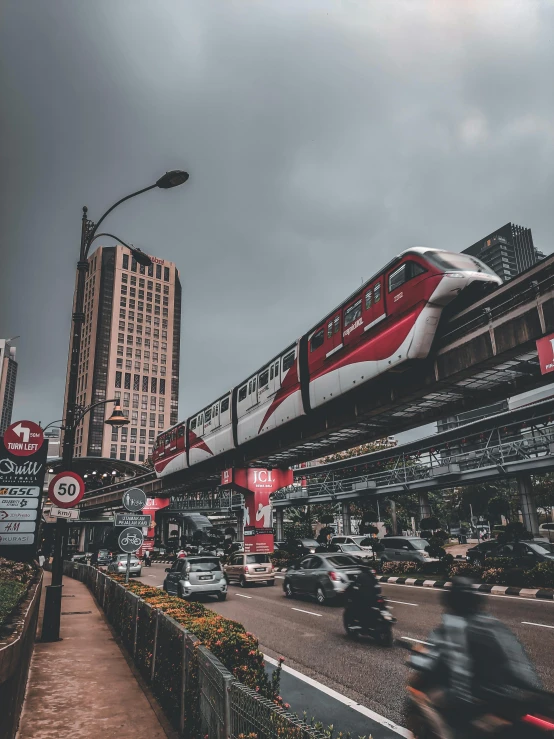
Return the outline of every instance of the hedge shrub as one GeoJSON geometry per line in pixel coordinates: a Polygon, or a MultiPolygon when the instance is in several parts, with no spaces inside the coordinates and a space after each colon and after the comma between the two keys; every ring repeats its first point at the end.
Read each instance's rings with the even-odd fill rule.
{"type": "Polygon", "coordinates": [[[29,584],[36,572],[35,567],[29,564],[11,561],[0,557],[0,625],[6,623],[12,613],[24,597],[28,589],[29,584]]]}
{"type": "Polygon", "coordinates": [[[385,562],[382,566],[382,571],[384,575],[401,574],[407,574],[411,575],[416,574],[420,571],[418,563],[414,562],[385,562]]]}
{"type": "Polygon", "coordinates": [[[531,569],[524,573],[524,587],[535,588],[554,588],[554,563],[550,562],[540,562],[531,569]]]}

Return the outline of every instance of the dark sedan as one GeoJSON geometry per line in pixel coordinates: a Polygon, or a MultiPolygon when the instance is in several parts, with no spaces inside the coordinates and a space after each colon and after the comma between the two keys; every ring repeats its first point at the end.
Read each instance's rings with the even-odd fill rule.
{"type": "Polygon", "coordinates": [[[285,594],[289,599],[298,594],[313,596],[321,604],[340,598],[362,570],[360,559],[344,554],[336,553],[320,553],[306,556],[287,569],[283,586],[285,594]]]}
{"type": "Polygon", "coordinates": [[[530,541],[521,541],[500,546],[494,553],[494,556],[503,557],[507,557],[514,560],[514,564],[518,565],[525,568],[529,568],[541,562],[549,562],[554,563],[554,546],[548,542],[530,541]]]}
{"type": "Polygon", "coordinates": [[[466,561],[473,563],[482,563],[485,557],[495,556],[495,551],[499,546],[498,542],[494,540],[483,542],[471,548],[466,551],[466,561]]]}

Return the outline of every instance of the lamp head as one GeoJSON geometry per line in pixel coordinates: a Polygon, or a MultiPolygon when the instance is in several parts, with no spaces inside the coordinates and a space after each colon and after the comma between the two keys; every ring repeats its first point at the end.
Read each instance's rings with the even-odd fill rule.
{"type": "Polygon", "coordinates": [[[118,428],[129,424],[129,420],[125,416],[122,411],[121,407],[120,402],[116,402],[113,411],[111,415],[105,422],[114,428],[118,428]]]}
{"type": "Polygon", "coordinates": [[[173,170],[165,173],[156,183],[157,187],[164,189],[169,189],[185,183],[189,178],[189,174],[181,170],[173,170]]]}

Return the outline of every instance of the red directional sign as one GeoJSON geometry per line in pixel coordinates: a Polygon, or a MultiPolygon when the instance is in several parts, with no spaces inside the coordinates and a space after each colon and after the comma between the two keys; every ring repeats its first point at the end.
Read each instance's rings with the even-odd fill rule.
{"type": "Polygon", "coordinates": [[[19,421],[10,425],[6,430],[4,434],[4,444],[7,451],[17,456],[29,456],[39,451],[42,446],[44,439],[43,431],[39,425],[31,421],[19,421]]]}
{"type": "Polygon", "coordinates": [[[554,334],[550,335],[540,339],[536,342],[541,373],[543,375],[554,371],[554,334]]]}
{"type": "Polygon", "coordinates": [[[58,474],[52,479],[49,485],[48,495],[50,500],[56,505],[63,508],[71,508],[77,505],[84,496],[85,488],[85,484],[82,478],[74,472],[66,471],[58,474]]]}

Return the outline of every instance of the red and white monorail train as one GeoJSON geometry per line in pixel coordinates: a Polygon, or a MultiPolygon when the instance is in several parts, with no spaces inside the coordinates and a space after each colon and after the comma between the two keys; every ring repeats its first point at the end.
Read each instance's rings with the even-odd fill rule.
{"type": "Polygon", "coordinates": [[[419,247],[415,247],[402,253],[305,334],[240,384],[192,416],[158,435],[153,453],[153,461],[158,476],[168,475],[230,451],[267,432],[288,423],[407,361],[428,357],[443,308],[454,300],[460,292],[470,285],[498,285],[503,282],[488,266],[469,255],[419,247]]]}

